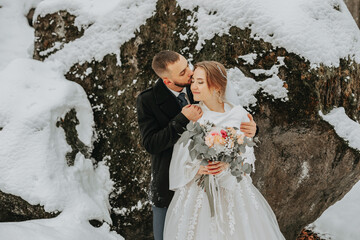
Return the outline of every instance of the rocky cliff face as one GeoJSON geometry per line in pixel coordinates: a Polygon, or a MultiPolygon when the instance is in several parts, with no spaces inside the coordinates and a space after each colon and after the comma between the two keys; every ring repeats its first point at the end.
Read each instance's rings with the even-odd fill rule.
{"type": "Polygon", "coordinates": [[[280,73],[287,81],[289,93],[289,101],[285,103],[281,102],[275,103],[258,95],[260,102],[255,116],[258,124],[262,130],[259,135],[261,143],[257,152],[257,171],[253,177],[255,184],[266,197],[272,206],[278,218],[280,226],[288,239],[294,239],[296,234],[294,230],[316,220],[324,210],[343,197],[358,180],[359,176],[356,172],[359,167],[359,153],[351,148],[340,138],[336,134],[329,124],[321,120],[317,113],[320,110],[327,113],[333,106],[345,106],[348,116],[358,119],[358,99],[352,99],[351,93],[356,94],[359,88],[357,75],[358,67],[353,71],[348,62],[344,60],[338,69],[321,68],[316,71],[307,72],[306,63],[295,57],[286,64],[287,68],[280,73]],[[344,71],[352,76],[353,81],[344,83],[344,71]]]}
{"type": "MultiPolygon", "coordinates": [[[[265,80],[266,76],[252,74],[251,69],[269,69],[278,62],[278,57],[284,57],[284,65],[280,67],[278,77],[285,81],[289,100],[284,102],[263,94],[260,89],[256,95],[258,101],[256,106],[250,109],[260,129],[259,137],[261,142],[256,151],[257,163],[253,181],[272,207],[278,219],[282,231],[287,239],[295,239],[301,229],[319,217],[324,210],[343,197],[353,184],[360,180],[360,154],[352,149],[336,134],[331,126],[319,117],[319,109],[325,114],[335,106],[343,106],[348,116],[355,120],[360,118],[360,65],[343,58],[338,69],[322,66],[317,69],[311,69],[308,61],[282,48],[275,48],[269,43],[252,38],[249,29],[230,28],[229,34],[217,35],[205,44],[199,52],[195,48],[198,37],[187,17],[193,18],[193,12],[181,9],[174,1],[158,0],[156,12],[134,35],[136,36],[121,46],[121,66],[117,65],[117,56],[110,54],[104,57],[102,61],[93,61],[73,65],[65,75],[67,79],[79,83],[86,91],[94,112],[97,136],[91,156],[98,161],[103,160],[109,165],[116,190],[110,195],[112,210],[113,228],[127,239],[152,239],[152,221],[150,207],[147,201],[147,192],[150,179],[150,165],[149,156],[140,145],[140,136],[136,119],[136,97],[140,92],[153,85],[157,78],[151,68],[152,57],[160,50],[169,49],[179,52],[194,62],[206,59],[222,62],[228,68],[236,67],[242,70],[245,75],[259,81],[265,80]],[[263,53],[251,66],[237,57],[255,52],[263,53]],[[191,28],[196,34],[185,40],[181,40],[180,35],[187,33],[191,28]]],[[[37,18],[34,25],[36,37],[34,59],[43,60],[61,48],[62,44],[69,42],[81,37],[87,28],[77,29],[74,25],[75,17],[64,10],[37,18]]],[[[73,128],[74,120],[67,118],[61,125],[67,133],[73,128]]],[[[72,143],[73,150],[84,151],[79,144],[72,143]]],[[[75,154],[68,154],[69,163],[75,154]]]]}

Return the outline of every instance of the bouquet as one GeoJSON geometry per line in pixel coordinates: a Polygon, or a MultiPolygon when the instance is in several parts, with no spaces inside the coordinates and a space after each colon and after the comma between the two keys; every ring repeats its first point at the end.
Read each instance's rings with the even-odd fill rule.
{"type": "MultiPolygon", "coordinates": [[[[240,182],[243,175],[251,173],[252,169],[252,165],[244,162],[245,158],[243,156],[246,151],[246,146],[252,147],[257,145],[253,142],[258,140],[256,139],[252,140],[240,132],[238,128],[234,127],[218,127],[208,121],[203,124],[195,123],[191,122],[186,126],[186,130],[179,139],[180,143],[187,144],[190,140],[190,143],[188,147],[192,161],[201,161],[201,165],[208,165],[208,161],[219,161],[228,163],[232,175],[236,177],[237,181],[240,182]]],[[[210,190],[209,179],[209,175],[203,175],[197,180],[199,185],[204,189],[208,196],[211,210],[212,217],[214,213],[213,201],[213,197],[210,190]]]]}

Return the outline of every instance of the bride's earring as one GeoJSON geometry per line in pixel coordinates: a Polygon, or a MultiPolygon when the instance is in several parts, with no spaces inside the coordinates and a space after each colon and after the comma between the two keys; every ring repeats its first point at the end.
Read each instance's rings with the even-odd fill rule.
{"type": "Polygon", "coordinates": [[[219,103],[223,103],[220,93],[220,91],[218,91],[214,90],[214,94],[217,96],[218,100],[219,103]]]}

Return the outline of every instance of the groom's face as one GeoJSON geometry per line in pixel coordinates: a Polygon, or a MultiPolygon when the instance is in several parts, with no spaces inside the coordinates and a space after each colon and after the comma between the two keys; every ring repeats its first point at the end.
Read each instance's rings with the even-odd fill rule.
{"type": "Polygon", "coordinates": [[[172,82],[175,85],[179,87],[185,87],[190,85],[191,79],[192,74],[193,76],[193,72],[190,68],[187,60],[181,55],[180,54],[180,59],[176,62],[167,66],[168,78],[168,80],[172,82]]]}

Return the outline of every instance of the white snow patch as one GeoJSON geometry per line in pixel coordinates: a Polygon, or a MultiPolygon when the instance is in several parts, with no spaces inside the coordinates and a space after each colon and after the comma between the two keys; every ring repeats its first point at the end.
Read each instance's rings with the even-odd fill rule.
{"type": "Polygon", "coordinates": [[[264,92],[268,94],[273,96],[276,99],[281,99],[282,101],[286,101],[288,100],[288,96],[287,95],[288,91],[284,86],[284,81],[280,79],[277,75],[272,76],[272,77],[265,80],[261,82],[259,82],[259,86],[263,89],[262,92],[264,92]]]}
{"type": "Polygon", "coordinates": [[[118,90],[117,95],[119,96],[125,92],[125,90],[118,90]]]}
{"type": "Polygon", "coordinates": [[[333,205],[326,210],[314,223],[310,224],[307,228],[312,230],[324,239],[339,240],[360,240],[360,220],[359,216],[360,212],[360,181],[344,196],[344,198],[333,205]]]}
{"type": "Polygon", "coordinates": [[[145,24],[146,19],[152,16],[154,12],[156,4],[156,0],[123,0],[117,1],[113,0],[106,4],[99,0],[86,1],[82,0],[45,0],[39,4],[34,16],[43,15],[61,10],[67,10],[72,14],[77,16],[75,23],[79,28],[91,24],[93,24],[86,28],[83,36],[71,42],[64,44],[63,48],[47,58],[47,61],[57,60],[64,64],[62,71],[65,72],[73,65],[77,63],[91,62],[92,60],[101,61],[105,55],[113,53],[117,56],[117,64],[121,67],[121,61],[119,51],[121,45],[135,36],[135,32],[141,25],[145,24]]]}
{"type": "Polygon", "coordinates": [[[319,110],[319,115],[326,121],[330,123],[334,128],[337,134],[347,142],[348,142],[349,146],[359,151],[360,151],[360,127],[359,123],[356,122],[351,119],[346,115],[345,110],[342,106],[338,108],[334,108],[332,111],[325,115],[320,111],[319,110]]]}
{"type": "Polygon", "coordinates": [[[302,169],[301,174],[299,178],[298,183],[299,184],[305,179],[309,177],[309,166],[308,162],[304,161],[302,164],[301,169],[302,169]]]}
{"type": "Polygon", "coordinates": [[[198,10],[194,15],[199,20],[193,24],[197,29],[199,40],[196,47],[197,51],[201,49],[206,40],[212,39],[217,33],[220,37],[224,34],[228,34],[231,26],[236,26],[242,29],[247,27],[251,29],[251,34],[254,39],[264,39],[264,41],[269,42],[275,47],[284,47],[287,51],[295,53],[309,60],[314,67],[321,63],[330,66],[339,66],[339,58],[353,57],[360,63],[360,32],[358,27],[343,1],[339,0],[279,0],[275,1],[261,0],[225,0],[221,1],[185,0],[179,0],[177,1],[182,8],[192,10],[198,6],[198,10]]]}
{"type": "Polygon", "coordinates": [[[0,9],[0,68],[1,71],[8,63],[17,58],[28,58],[32,57],[33,51],[34,33],[34,29],[29,26],[26,16],[30,10],[32,8],[36,7],[41,0],[0,0],[0,6],[3,6],[0,9]]]}
{"type": "Polygon", "coordinates": [[[40,52],[39,53],[40,56],[45,56],[53,52],[62,48],[64,44],[65,43],[59,42],[55,42],[53,47],[52,47],[40,52]]]}
{"type": "Polygon", "coordinates": [[[257,58],[257,54],[255,53],[251,53],[249,54],[240,56],[237,58],[240,58],[244,60],[246,64],[250,64],[250,65],[254,64],[254,60],[257,58]]]}
{"type": "Polygon", "coordinates": [[[88,67],[84,73],[85,76],[87,76],[92,73],[92,68],[90,67],[88,67]]]}
{"type": "Polygon", "coordinates": [[[112,189],[112,183],[110,179],[108,167],[100,162],[95,169],[91,159],[85,159],[81,153],[77,153],[74,166],[68,167],[65,157],[66,153],[72,150],[66,141],[64,130],[56,126],[57,122],[64,118],[65,114],[73,108],[76,110],[79,123],[76,128],[80,140],[91,148],[92,144],[93,130],[94,123],[90,104],[87,99],[86,94],[80,85],[65,79],[63,75],[54,70],[59,66],[54,63],[45,63],[33,60],[19,59],[10,63],[0,74],[0,119],[3,128],[0,133],[0,189],[5,192],[20,196],[31,204],[39,204],[44,205],[46,211],[72,211],[75,218],[94,218],[111,223],[109,211],[108,195],[112,189]]]}
{"type": "Polygon", "coordinates": [[[84,240],[123,240],[125,239],[115,232],[111,231],[109,225],[105,223],[100,228],[95,228],[87,222],[74,221],[71,214],[65,214],[63,213],[59,216],[52,219],[44,219],[10,223],[0,223],[0,236],[2,240],[84,240]]]}
{"type": "Polygon", "coordinates": [[[241,70],[236,67],[235,68],[229,69],[227,70],[228,81],[230,81],[234,87],[234,88],[239,99],[239,104],[242,106],[246,107],[251,106],[255,106],[257,101],[257,100],[254,96],[259,89],[260,87],[259,83],[257,82],[253,79],[245,76],[241,70]]]}
{"type": "Polygon", "coordinates": [[[254,106],[256,105],[257,100],[254,96],[260,88],[263,92],[274,97],[274,99],[281,99],[283,102],[288,100],[288,91],[284,86],[285,82],[277,76],[279,67],[284,65],[283,57],[278,57],[279,64],[274,65],[270,70],[256,69],[251,71],[257,76],[261,74],[265,74],[267,76],[272,76],[262,81],[258,82],[251,78],[245,76],[241,70],[236,67],[231,69],[227,70],[228,79],[234,87],[235,91],[239,98],[239,104],[245,107],[254,106]]]}

